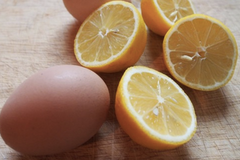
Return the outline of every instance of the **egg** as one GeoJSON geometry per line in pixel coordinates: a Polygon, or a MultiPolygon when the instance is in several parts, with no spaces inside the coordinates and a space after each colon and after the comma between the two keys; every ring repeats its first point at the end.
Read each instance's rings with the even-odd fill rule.
{"type": "Polygon", "coordinates": [[[5,143],[15,150],[23,154],[32,155],[46,155],[55,154],[71,150],[83,144],[98,132],[98,131],[106,119],[110,103],[110,97],[108,89],[103,80],[94,72],[82,67],[73,65],[60,65],[44,69],[38,72],[23,82],[12,94],[7,100],[2,109],[0,115],[0,133],[5,143]]]}
{"type": "MultiPolygon", "coordinates": [[[[70,14],[74,17],[80,22],[82,23],[89,15],[103,4],[107,2],[111,1],[113,0],[63,0],[63,2],[66,8],[70,14]]],[[[123,0],[126,1],[131,2],[131,0],[123,0]]]]}

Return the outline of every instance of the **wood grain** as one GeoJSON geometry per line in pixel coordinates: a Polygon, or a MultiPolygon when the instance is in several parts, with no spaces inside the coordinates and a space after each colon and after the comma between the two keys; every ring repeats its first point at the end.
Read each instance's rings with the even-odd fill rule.
{"type": "MultiPolygon", "coordinates": [[[[111,94],[111,107],[106,122],[95,136],[85,144],[71,151],[57,155],[40,157],[33,157],[22,155],[9,148],[0,137],[0,160],[64,160],[81,159],[85,160],[96,159],[101,159],[105,160],[112,159],[129,159],[133,160],[146,159],[171,159],[175,160],[182,159],[199,159],[204,160],[208,159],[215,160],[223,159],[230,160],[240,159],[240,67],[238,62],[235,74],[229,84],[218,90],[210,92],[201,92],[182,86],[194,104],[198,120],[198,128],[196,134],[190,142],[183,146],[173,150],[162,152],[148,149],[138,145],[129,138],[119,126],[114,113],[114,101],[116,89],[123,72],[108,74],[100,74],[108,86],[111,94]]],[[[14,89],[25,79],[36,72],[40,69],[61,64],[78,64],[73,54],[73,40],[80,25],[66,10],[61,0],[0,0],[0,110],[7,99],[14,89]]],[[[234,34],[238,44],[240,44],[240,25],[239,21],[240,13],[240,0],[193,0],[197,12],[209,15],[218,19],[227,25],[234,34]]],[[[144,65],[155,69],[169,75],[162,58],[162,44],[163,38],[148,30],[148,42],[145,51],[143,55],[136,65],[144,65]]],[[[139,6],[139,2],[135,1],[135,5],[139,6]]]]}

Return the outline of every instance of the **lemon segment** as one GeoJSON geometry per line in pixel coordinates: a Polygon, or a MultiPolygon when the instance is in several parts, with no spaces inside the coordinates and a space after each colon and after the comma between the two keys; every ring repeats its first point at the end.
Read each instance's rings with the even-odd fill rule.
{"type": "Polygon", "coordinates": [[[157,34],[164,36],[171,26],[180,19],[184,17],[195,13],[195,10],[191,0],[142,0],[141,3],[142,16],[146,24],[149,28],[151,30],[157,34]]]}
{"type": "Polygon", "coordinates": [[[104,72],[116,72],[125,69],[130,66],[134,64],[138,61],[144,50],[146,45],[147,37],[146,27],[140,13],[136,7],[132,4],[127,2],[121,1],[113,1],[107,3],[103,5],[89,16],[84,22],[81,26],[76,36],[74,43],[74,49],[75,55],[80,64],[86,67],[95,71],[104,72]]]}
{"type": "Polygon", "coordinates": [[[211,17],[205,15],[199,14],[195,14],[186,17],[180,20],[169,30],[164,39],[163,46],[164,60],[168,69],[173,76],[179,81],[185,85],[189,87],[194,89],[208,91],[217,89],[227,84],[233,75],[237,61],[238,55],[237,43],[233,35],[229,29],[221,22],[211,17]]]}
{"type": "Polygon", "coordinates": [[[140,66],[136,66],[127,69],[120,81],[117,91],[115,109],[118,121],[125,132],[135,141],[140,144],[149,148],[162,150],[175,148],[189,141],[196,131],[196,118],[193,106],[190,100],[183,90],[169,77],[161,73],[149,68],[140,66]]]}

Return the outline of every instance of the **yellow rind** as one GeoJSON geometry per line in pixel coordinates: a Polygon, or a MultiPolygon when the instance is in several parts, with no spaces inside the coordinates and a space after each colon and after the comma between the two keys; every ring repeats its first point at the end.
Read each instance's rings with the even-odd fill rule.
{"type": "MultiPolygon", "coordinates": [[[[156,136],[151,134],[146,128],[144,128],[140,121],[137,121],[137,117],[130,111],[129,106],[126,100],[126,95],[124,92],[124,88],[123,90],[125,83],[126,83],[124,78],[122,78],[119,83],[116,94],[115,105],[115,111],[117,119],[119,123],[122,128],[129,136],[132,140],[141,145],[151,149],[162,150],[167,150],[176,148],[186,143],[192,138],[195,133],[197,128],[195,127],[193,131],[190,133],[192,134],[187,137],[187,139],[177,142],[173,142],[167,141],[156,136]]],[[[134,67],[129,67],[125,72],[122,77],[125,77],[126,73],[127,72],[133,68],[134,67]]],[[[197,126],[197,122],[195,118],[195,126],[197,126]]],[[[140,66],[134,66],[137,67],[142,67],[140,66]]],[[[191,103],[192,107],[193,109],[193,105],[191,103]]],[[[194,115],[195,117],[196,119],[196,115],[194,115]]],[[[161,74],[160,71],[159,74],[161,74]]]]}
{"type": "Polygon", "coordinates": [[[181,19],[177,22],[169,29],[164,38],[163,43],[163,53],[164,61],[168,70],[175,79],[184,85],[190,88],[203,91],[211,91],[216,90],[226,85],[231,79],[233,77],[235,68],[236,68],[238,56],[238,49],[236,40],[234,37],[234,36],[228,27],[220,21],[212,17],[202,14],[194,14],[185,17],[181,19]],[[231,72],[228,76],[225,81],[218,85],[214,86],[207,86],[209,87],[200,86],[196,84],[192,84],[187,82],[180,76],[174,71],[173,67],[170,63],[170,59],[168,56],[168,42],[169,38],[172,34],[178,27],[180,25],[184,22],[197,18],[201,18],[209,20],[214,23],[218,24],[220,26],[226,31],[233,43],[235,52],[235,56],[233,59],[233,66],[231,72]]]}
{"type": "MultiPolygon", "coordinates": [[[[92,70],[96,72],[104,72],[108,73],[117,72],[125,69],[135,64],[140,58],[144,51],[147,41],[147,32],[145,24],[139,11],[134,5],[128,2],[122,1],[112,1],[104,4],[98,9],[100,9],[109,5],[113,5],[117,4],[127,6],[131,8],[131,9],[137,17],[137,23],[136,21],[137,26],[134,30],[133,36],[131,36],[130,41],[126,44],[129,46],[124,47],[124,49],[118,53],[116,57],[108,62],[106,63],[98,64],[98,65],[82,62],[80,58],[78,56],[78,51],[76,47],[74,47],[74,50],[75,56],[78,62],[83,66],[92,70]]],[[[78,41],[77,43],[78,33],[74,41],[74,46],[77,46],[78,41]]],[[[91,18],[91,14],[84,22],[81,26],[82,26],[91,18]]],[[[81,30],[81,27],[80,28],[78,32],[82,31],[81,30]]]]}

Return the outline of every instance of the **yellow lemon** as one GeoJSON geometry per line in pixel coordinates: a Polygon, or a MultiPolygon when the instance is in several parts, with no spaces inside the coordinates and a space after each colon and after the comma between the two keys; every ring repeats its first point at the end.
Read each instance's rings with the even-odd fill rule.
{"type": "Polygon", "coordinates": [[[120,71],[126,68],[135,64],[139,59],[143,53],[146,44],[147,38],[147,33],[145,24],[139,11],[133,4],[127,2],[121,1],[111,1],[103,5],[89,16],[83,23],[80,28],[76,36],[74,43],[74,49],[75,55],[80,64],[85,67],[97,72],[115,72],[120,71]]]}
{"type": "Polygon", "coordinates": [[[190,15],[195,13],[193,5],[191,1],[191,0],[141,0],[141,5],[142,15],[146,24],[149,28],[151,30],[157,34],[164,36],[173,24],[183,17],[190,15]]]}
{"type": "Polygon", "coordinates": [[[165,36],[163,44],[164,59],[167,67],[173,77],[183,84],[191,88],[199,90],[208,91],[217,89],[227,84],[233,75],[237,61],[238,57],[238,52],[236,40],[230,30],[220,21],[208,16],[200,14],[194,14],[181,19],[169,30],[165,36]]]}
{"type": "Polygon", "coordinates": [[[196,130],[197,123],[194,108],[190,100],[183,90],[169,77],[153,69],[141,66],[135,66],[127,69],[121,79],[117,90],[115,108],[117,118],[124,131],[136,142],[146,147],[154,149],[165,150],[175,148],[189,141],[193,136],[196,130]]]}

